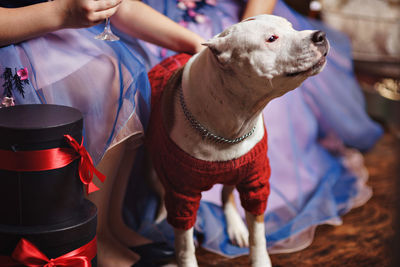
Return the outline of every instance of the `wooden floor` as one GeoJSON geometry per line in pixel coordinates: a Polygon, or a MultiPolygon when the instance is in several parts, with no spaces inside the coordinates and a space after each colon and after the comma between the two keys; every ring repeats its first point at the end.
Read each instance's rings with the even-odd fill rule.
{"type": "MultiPolygon", "coordinates": [[[[400,196],[400,166],[400,140],[387,130],[385,134],[372,150],[365,154],[365,160],[370,176],[368,184],[373,188],[373,197],[363,206],[351,211],[343,217],[343,226],[332,226],[324,225],[317,228],[314,241],[308,248],[296,253],[270,255],[274,267],[283,266],[281,267],[336,266],[372,267],[376,266],[383,267],[387,266],[400,267],[400,261],[396,263],[392,262],[395,254],[398,258],[400,253],[399,238],[395,239],[395,233],[399,234],[400,224],[394,225],[396,210],[399,211],[400,196]]],[[[197,249],[197,256],[200,267],[216,266],[221,267],[236,267],[249,266],[247,256],[230,259],[211,253],[202,249],[197,249]]]]}

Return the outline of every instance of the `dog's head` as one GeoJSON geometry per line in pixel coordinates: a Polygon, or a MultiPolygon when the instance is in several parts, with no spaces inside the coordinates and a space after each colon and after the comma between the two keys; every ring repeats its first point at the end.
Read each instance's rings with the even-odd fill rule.
{"type": "Polygon", "coordinates": [[[296,88],[308,77],[319,73],[323,68],[326,62],[326,58],[329,48],[329,44],[324,32],[307,30],[303,31],[298,31],[293,29],[291,23],[281,17],[270,15],[260,15],[245,20],[230,27],[204,44],[212,51],[221,69],[233,75],[244,82],[250,82],[253,86],[263,85],[265,91],[265,85],[271,89],[271,97],[276,97],[296,88]]]}

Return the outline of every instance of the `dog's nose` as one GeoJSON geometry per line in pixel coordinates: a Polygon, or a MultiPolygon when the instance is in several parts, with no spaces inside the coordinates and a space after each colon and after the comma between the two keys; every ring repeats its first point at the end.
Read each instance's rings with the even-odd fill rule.
{"type": "Polygon", "coordinates": [[[313,33],[311,38],[313,43],[316,45],[324,45],[326,42],[326,33],[322,31],[317,31],[313,33]]]}

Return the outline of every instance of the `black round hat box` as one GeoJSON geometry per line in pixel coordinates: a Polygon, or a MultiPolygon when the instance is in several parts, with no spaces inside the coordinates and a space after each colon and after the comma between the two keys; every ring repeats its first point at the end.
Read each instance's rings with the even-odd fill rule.
{"type": "MultiPolygon", "coordinates": [[[[36,246],[49,258],[56,258],[81,247],[91,241],[96,236],[97,210],[94,204],[84,198],[83,184],[78,177],[78,159],[64,167],[52,170],[23,172],[0,169],[0,255],[9,257],[21,238],[25,238],[36,246]]],[[[63,135],[70,135],[80,144],[82,140],[83,117],[79,110],[66,106],[43,104],[35,104],[33,105],[19,105],[0,109],[0,150],[17,151],[35,151],[62,147],[70,148],[63,135]]],[[[92,266],[96,266],[96,256],[92,261],[92,266]]]]}

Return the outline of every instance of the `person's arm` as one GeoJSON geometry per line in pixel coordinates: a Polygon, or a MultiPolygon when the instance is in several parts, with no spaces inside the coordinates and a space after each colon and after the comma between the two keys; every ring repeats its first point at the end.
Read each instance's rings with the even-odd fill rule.
{"type": "Polygon", "coordinates": [[[101,22],[107,17],[112,16],[116,11],[122,0],[104,0],[100,1],[90,0],[59,0],[55,1],[50,1],[19,8],[0,8],[0,46],[3,46],[22,41],[64,28],[79,28],[91,26],[101,22]]]}
{"type": "Polygon", "coordinates": [[[112,24],[120,30],[132,36],[178,52],[184,52],[192,54],[199,52],[205,47],[200,44],[204,42],[203,38],[173,21],[167,17],[140,1],[130,0],[125,0],[121,5],[116,14],[112,18],[112,24]]]}
{"type": "Polygon", "coordinates": [[[276,4],[277,0],[248,0],[248,1],[243,13],[242,18],[243,19],[262,14],[272,14],[273,11],[276,4]]]}

